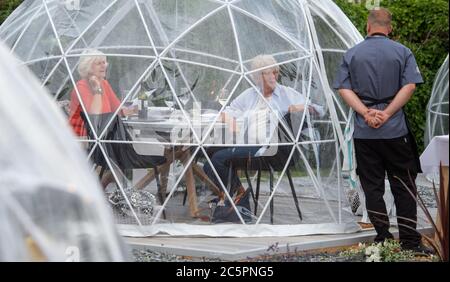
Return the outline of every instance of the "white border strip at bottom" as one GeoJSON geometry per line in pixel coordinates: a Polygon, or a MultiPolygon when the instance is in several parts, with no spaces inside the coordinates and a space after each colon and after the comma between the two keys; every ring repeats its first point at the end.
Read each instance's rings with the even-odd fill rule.
{"type": "Polygon", "coordinates": [[[213,226],[209,225],[196,225],[180,223],[168,224],[157,224],[149,226],[144,226],[124,224],[116,224],[119,234],[126,237],[145,237],[161,235],[170,236],[195,236],[218,237],[267,237],[312,235],[327,234],[345,234],[358,232],[362,228],[355,222],[338,224],[334,223],[309,224],[287,225],[276,225],[264,224],[252,225],[230,224],[217,224],[213,226]]]}

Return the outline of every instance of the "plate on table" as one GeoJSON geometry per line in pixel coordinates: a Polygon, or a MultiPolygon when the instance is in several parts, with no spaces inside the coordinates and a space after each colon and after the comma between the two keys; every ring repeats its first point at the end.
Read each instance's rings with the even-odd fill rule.
{"type": "Polygon", "coordinates": [[[167,107],[157,107],[151,106],[153,107],[148,107],[148,113],[152,115],[169,116],[174,111],[171,108],[167,107]]]}

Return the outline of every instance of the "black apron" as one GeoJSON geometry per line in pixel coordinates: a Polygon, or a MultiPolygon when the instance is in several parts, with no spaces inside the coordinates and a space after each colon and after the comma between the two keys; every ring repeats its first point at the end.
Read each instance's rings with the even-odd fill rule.
{"type": "MultiPolygon", "coordinates": [[[[418,147],[414,136],[411,129],[409,121],[406,114],[406,111],[402,108],[404,114],[406,126],[407,126],[408,132],[407,137],[410,142],[413,153],[415,162],[416,170],[417,173],[422,173],[422,172],[419,155],[418,151],[418,147]]],[[[394,98],[395,96],[396,95],[381,99],[377,99],[370,97],[365,96],[361,96],[357,95],[361,100],[367,107],[370,107],[383,103],[389,104],[394,98]]]]}

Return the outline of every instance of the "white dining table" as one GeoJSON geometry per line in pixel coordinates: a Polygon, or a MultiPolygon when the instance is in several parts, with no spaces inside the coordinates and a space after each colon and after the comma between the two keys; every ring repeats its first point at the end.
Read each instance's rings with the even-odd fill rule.
{"type": "MultiPolygon", "coordinates": [[[[192,140],[193,136],[190,136],[191,139],[181,140],[177,137],[185,135],[189,136],[192,128],[200,139],[203,139],[205,135],[211,127],[215,117],[210,113],[206,115],[201,115],[193,120],[192,116],[190,120],[191,126],[188,122],[179,112],[178,115],[162,116],[150,115],[144,119],[138,117],[137,115],[124,118],[124,124],[134,131],[135,136],[145,137],[151,135],[155,136],[163,143],[169,142],[180,143],[199,143],[192,140]]],[[[225,133],[224,129],[228,126],[218,119],[214,124],[214,128],[209,132],[208,137],[205,142],[207,144],[225,144],[226,140],[222,140],[225,133]]]]}
{"type": "MultiPolygon", "coordinates": [[[[189,125],[187,121],[180,118],[174,118],[174,116],[159,119],[149,114],[147,119],[142,119],[137,116],[132,116],[124,119],[124,124],[134,131],[138,140],[142,141],[156,133],[156,139],[161,143],[181,141],[183,143],[188,143],[194,140],[172,140],[174,129],[189,130],[189,125]]],[[[208,177],[196,163],[192,162],[189,166],[184,176],[187,188],[187,196],[189,205],[189,209],[191,216],[195,217],[199,216],[199,211],[195,187],[194,174],[202,181],[217,195],[221,195],[221,190],[208,177]]],[[[175,143],[174,146],[167,146],[163,149],[163,153],[167,160],[166,164],[160,165],[159,172],[162,176],[167,178],[170,166],[174,160],[178,159],[186,166],[191,156],[191,152],[188,146],[178,146],[175,143]]],[[[205,134],[212,124],[211,115],[207,118],[198,120],[191,120],[192,126],[198,133],[201,129],[201,134],[205,134]]],[[[155,176],[153,172],[149,172],[135,184],[135,189],[142,189],[149,183],[154,180],[155,176]]],[[[220,136],[222,134],[216,134],[218,130],[222,130],[226,128],[224,123],[217,121],[211,134],[212,138],[220,136]]],[[[166,195],[167,183],[162,180],[161,187],[161,194],[166,195]]],[[[144,146],[142,151],[149,150],[149,146],[144,146]]]]}
{"type": "Polygon", "coordinates": [[[423,173],[439,173],[439,166],[441,162],[443,167],[449,167],[449,135],[442,135],[433,137],[431,141],[425,149],[420,158],[421,165],[423,173]]]}

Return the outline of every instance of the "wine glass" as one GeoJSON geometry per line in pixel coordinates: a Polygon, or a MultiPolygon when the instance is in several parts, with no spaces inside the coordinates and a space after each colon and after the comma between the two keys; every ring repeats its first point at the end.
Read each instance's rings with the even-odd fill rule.
{"type": "Polygon", "coordinates": [[[218,100],[219,103],[223,106],[225,106],[229,95],[229,90],[224,88],[222,88],[219,93],[218,100]]]}
{"type": "Polygon", "coordinates": [[[174,104],[173,97],[171,94],[168,98],[167,96],[164,101],[167,106],[169,107],[170,111],[172,111],[174,104]]]}
{"type": "Polygon", "coordinates": [[[181,92],[179,96],[180,101],[184,106],[189,102],[190,98],[189,88],[185,88],[185,87],[180,89],[181,92]]]}

